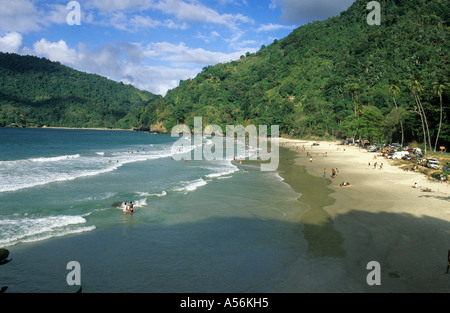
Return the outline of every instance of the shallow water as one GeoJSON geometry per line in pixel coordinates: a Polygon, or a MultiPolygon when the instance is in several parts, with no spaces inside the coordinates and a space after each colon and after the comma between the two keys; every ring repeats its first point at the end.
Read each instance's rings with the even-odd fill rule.
{"type": "Polygon", "coordinates": [[[8,286],[10,292],[74,292],[74,286],[67,286],[66,279],[68,261],[78,261],[81,266],[83,290],[87,292],[223,292],[270,291],[279,281],[277,277],[287,268],[307,255],[308,246],[298,217],[309,208],[297,200],[300,194],[281,180],[277,172],[261,172],[257,162],[234,163],[230,161],[171,161],[169,147],[176,139],[169,136],[117,131],[70,130],[22,130],[0,129],[8,151],[2,151],[1,172],[14,180],[16,172],[21,178],[27,175],[22,171],[26,167],[30,179],[17,180],[13,189],[0,191],[0,201],[4,204],[0,210],[0,242],[10,250],[13,261],[2,267],[2,284],[8,286]],[[117,204],[123,201],[134,201],[135,215],[123,215],[117,204]],[[11,140],[15,136],[35,136],[34,140],[11,140]],[[45,181],[27,186],[27,182],[39,182],[39,176],[47,177],[45,181]],[[68,177],[59,181],[55,176],[68,177]],[[28,141],[33,149],[26,147],[28,141]],[[39,152],[37,147],[45,147],[39,152]]]}

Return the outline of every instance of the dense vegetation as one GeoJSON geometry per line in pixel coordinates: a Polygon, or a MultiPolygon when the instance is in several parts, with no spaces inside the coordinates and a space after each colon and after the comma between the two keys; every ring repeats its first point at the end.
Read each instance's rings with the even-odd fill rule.
{"type": "Polygon", "coordinates": [[[381,25],[367,25],[367,0],[357,0],[347,11],[321,22],[314,22],[298,28],[285,38],[277,40],[253,54],[248,53],[239,60],[205,67],[197,77],[183,81],[163,98],[95,75],[85,74],[47,60],[29,56],[23,57],[11,54],[0,54],[0,126],[40,126],[99,127],[129,128],[135,126],[169,131],[177,124],[188,124],[192,129],[194,116],[203,116],[203,124],[230,125],[279,125],[282,134],[306,138],[328,137],[368,139],[372,142],[420,142],[430,151],[442,145],[450,147],[450,109],[448,105],[449,75],[448,63],[450,6],[448,0],[381,0],[381,25]]]}
{"type": "Polygon", "coordinates": [[[296,29],[289,36],[261,49],[255,54],[248,53],[238,61],[206,67],[196,78],[180,82],[179,87],[169,91],[165,98],[152,102],[141,115],[140,122],[145,125],[160,123],[169,131],[179,122],[192,126],[194,116],[203,116],[203,124],[216,124],[222,126],[230,124],[280,125],[280,130],[285,134],[303,137],[361,137],[375,142],[412,141],[427,142],[428,148],[441,145],[450,146],[450,134],[448,96],[449,8],[448,0],[397,0],[381,1],[381,26],[369,26],[366,19],[369,12],[366,0],[357,0],[347,11],[321,22],[314,22],[296,29]]]}
{"type": "Polygon", "coordinates": [[[0,127],[8,126],[29,127],[54,126],[123,128],[128,129],[137,125],[137,118],[142,109],[151,101],[159,97],[148,92],[139,90],[131,86],[116,82],[97,75],[83,73],[49,60],[32,56],[21,56],[14,54],[0,53],[0,127]]]}

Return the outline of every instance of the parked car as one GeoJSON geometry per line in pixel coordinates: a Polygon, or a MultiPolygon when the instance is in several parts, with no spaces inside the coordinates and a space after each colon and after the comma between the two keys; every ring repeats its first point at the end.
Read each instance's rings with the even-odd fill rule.
{"type": "Polygon", "coordinates": [[[407,151],[398,151],[393,154],[392,159],[403,159],[403,157],[409,156],[409,152],[407,151]]]}
{"type": "Polygon", "coordinates": [[[439,162],[438,160],[433,158],[429,158],[428,160],[427,158],[427,162],[426,166],[429,168],[434,169],[439,169],[439,162]]]}

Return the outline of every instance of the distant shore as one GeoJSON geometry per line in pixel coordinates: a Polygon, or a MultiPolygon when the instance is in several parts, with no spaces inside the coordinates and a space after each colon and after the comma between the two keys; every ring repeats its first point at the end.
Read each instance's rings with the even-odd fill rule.
{"type": "Polygon", "coordinates": [[[109,128],[100,128],[80,127],[68,127],[56,126],[52,126],[32,127],[27,127],[11,126],[7,126],[5,127],[0,127],[3,128],[17,128],[36,129],[72,129],[91,130],[115,130],[128,131],[132,131],[135,129],[129,129],[109,128]]]}
{"type": "MultiPolygon", "coordinates": [[[[413,172],[407,172],[393,165],[392,161],[379,157],[374,160],[374,154],[354,146],[345,146],[335,142],[319,142],[319,146],[312,146],[313,141],[280,139],[280,146],[288,148],[296,152],[296,164],[305,168],[308,173],[325,180],[332,192],[329,196],[335,199],[334,203],[325,205],[322,210],[306,212],[300,217],[305,228],[332,223],[332,227],[338,236],[328,236],[330,228],[319,227],[315,236],[320,245],[327,245],[333,256],[342,263],[349,277],[365,286],[367,292],[450,292],[450,275],[444,274],[447,264],[447,254],[450,247],[450,184],[428,180],[425,175],[413,172]],[[381,286],[372,287],[367,285],[365,280],[368,273],[366,266],[371,261],[378,261],[381,267],[381,286]],[[341,182],[350,182],[350,186],[340,187],[341,182]],[[336,178],[331,178],[332,168],[337,172],[336,178]],[[419,188],[411,188],[416,182],[419,188]],[[377,167],[372,166],[377,161],[377,167]]],[[[288,286],[292,288],[301,277],[296,277],[294,266],[288,286]]],[[[288,291],[281,286],[278,291],[288,291]]]]}
{"type": "Polygon", "coordinates": [[[39,128],[48,129],[73,129],[90,130],[112,130],[129,131],[133,131],[133,129],[127,129],[109,128],[98,128],[80,127],[59,127],[47,126],[39,127],[39,128]]]}

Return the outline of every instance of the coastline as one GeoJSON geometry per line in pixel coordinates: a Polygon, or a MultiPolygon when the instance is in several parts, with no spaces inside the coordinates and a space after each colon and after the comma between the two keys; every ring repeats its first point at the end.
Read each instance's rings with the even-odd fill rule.
{"type": "Polygon", "coordinates": [[[0,127],[3,128],[12,128],[35,129],[55,129],[82,130],[104,130],[123,131],[134,131],[134,129],[128,129],[108,128],[98,128],[78,127],[65,127],[53,126],[33,127],[13,127],[7,126],[5,127],[0,127]]]}
{"type": "Polygon", "coordinates": [[[125,129],[107,128],[93,128],[75,127],[58,127],[48,126],[46,127],[39,127],[37,128],[48,129],[68,129],[85,130],[110,130],[129,131],[133,131],[133,129],[125,129]]]}
{"type": "MultiPolygon", "coordinates": [[[[333,203],[325,204],[321,211],[317,208],[304,213],[300,218],[304,226],[304,234],[307,227],[316,227],[315,241],[323,241],[319,244],[327,247],[328,253],[324,255],[313,255],[319,263],[321,259],[333,257],[345,272],[341,282],[335,281],[331,284],[343,283],[351,286],[354,282],[361,287],[363,292],[450,292],[450,276],[444,274],[447,264],[447,253],[450,248],[450,184],[430,181],[421,173],[407,172],[391,164],[390,160],[378,159],[378,163],[384,163],[382,169],[367,165],[370,161],[373,166],[373,154],[352,146],[344,146],[334,142],[320,142],[320,146],[312,146],[312,141],[284,139],[280,138],[280,147],[286,147],[297,153],[295,164],[316,178],[328,181],[327,187],[332,191],[329,196],[334,199],[333,203]],[[379,262],[381,269],[381,286],[370,286],[365,282],[369,271],[365,268],[370,260],[379,262]],[[338,168],[339,172],[336,178],[331,178],[331,168],[338,168]],[[343,181],[350,182],[350,186],[339,187],[343,181]],[[313,157],[312,163],[306,155],[308,151],[313,157]],[[330,235],[330,227],[335,232],[335,236],[330,235]],[[419,188],[411,188],[416,181],[419,188]],[[322,178],[326,167],[326,179],[322,178]],[[423,192],[428,187],[432,192],[423,192]]],[[[285,284],[279,286],[276,291],[285,292],[295,292],[296,281],[301,280],[297,273],[301,273],[300,265],[293,264],[285,284]]],[[[328,286],[328,291],[335,291],[328,286]]],[[[341,285],[337,290],[343,290],[341,285]]],[[[292,188],[296,189],[295,182],[292,188]]]]}

